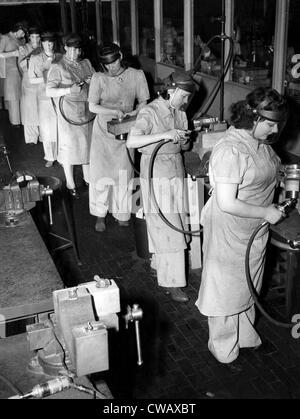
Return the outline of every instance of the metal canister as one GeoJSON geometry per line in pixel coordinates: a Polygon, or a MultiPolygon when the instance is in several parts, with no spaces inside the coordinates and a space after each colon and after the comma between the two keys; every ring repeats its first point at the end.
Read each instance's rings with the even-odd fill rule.
{"type": "Polygon", "coordinates": [[[285,194],[286,198],[293,198],[298,199],[300,191],[300,164],[293,164],[289,165],[285,165],[284,173],[285,173],[284,181],[285,187],[285,194]]]}

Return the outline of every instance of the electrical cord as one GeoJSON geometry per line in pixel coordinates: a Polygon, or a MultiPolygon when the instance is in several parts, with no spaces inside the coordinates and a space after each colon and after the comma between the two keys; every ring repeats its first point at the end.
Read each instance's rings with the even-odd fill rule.
{"type": "Polygon", "coordinates": [[[74,383],[72,383],[71,382],[70,387],[78,390],[79,391],[84,392],[88,394],[90,394],[94,396],[94,398],[102,399],[107,399],[107,397],[102,393],[97,390],[88,388],[82,385],[78,385],[74,383]]]}
{"type": "Polygon", "coordinates": [[[196,236],[200,236],[200,233],[204,230],[201,228],[193,231],[181,229],[172,224],[165,216],[161,210],[158,204],[155,194],[153,181],[153,177],[154,161],[157,154],[160,148],[165,144],[172,141],[172,140],[167,139],[169,140],[163,140],[158,143],[155,147],[151,155],[149,164],[148,173],[148,183],[149,187],[150,195],[151,198],[155,208],[159,216],[168,226],[174,230],[183,234],[186,234],[196,236]]]}

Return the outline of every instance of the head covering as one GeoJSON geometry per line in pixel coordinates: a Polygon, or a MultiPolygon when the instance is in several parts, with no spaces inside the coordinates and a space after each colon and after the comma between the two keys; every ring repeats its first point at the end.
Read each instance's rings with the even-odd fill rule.
{"type": "Polygon", "coordinates": [[[185,72],[181,70],[176,70],[175,72],[171,73],[171,74],[165,81],[167,89],[168,88],[179,88],[192,94],[195,90],[195,84],[193,80],[190,75],[185,72]]]}
{"type": "Polygon", "coordinates": [[[81,48],[82,46],[82,40],[80,36],[76,34],[70,34],[65,40],[65,45],[68,47],[81,48]]]}
{"type": "Polygon", "coordinates": [[[46,41],[50,41],[54,42],[56,38],[54,33],[52,32],[46,31],[41,33],[41,38],[42,42],[46,41]]]}
{"type": "Polygon", "coordinates": [[[28,30],[28,35],[37,34],[39,34],[40,36],[41,32],[40,29],[37,27],[30,27],[28,30]]]}
{"type": "Polygon", "coordinates": [[[21,22],[17,22],[19,23],[14,24],[11,29],[12,32],[15,33],[19,31],[20,30],[24,30],[22,31],[26,32],[26,28],[24,24],[21,22]]]}
{"type": "Polygon", "coordinates": [[[174,89],[179,88],[192,94],[195,90],[195,84],[191,76],[187,73],[182,70],[176,70],[176,71],[170,74],[167,78],[163,79],[164,80],[158,79],[155,83],[155,90],[161,91],[165,91],[169,89],[174,89]]]}
{"type": "Polygon", "coordinates": [[[99,50],[99,58],[101,63],[105,65],[105,64],[109,64],[112,63],[118,59],[121,58],[120,49],[120,48],[117,44],[113,43],[109,43],[102,46],[99,50]]]}

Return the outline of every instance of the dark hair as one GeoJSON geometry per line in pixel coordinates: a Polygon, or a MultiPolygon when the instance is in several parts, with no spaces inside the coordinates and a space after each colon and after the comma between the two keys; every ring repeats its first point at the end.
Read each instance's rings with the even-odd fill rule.
{"type": "Polygon", "coordinates": [[[70,47],[81,48],[82,46],[82,39],[79,35],[75,33],[71,33],[65,38],[64,42],[65,46],[70,47]]]}
{"type": "Polygon", "coordinates": [[[238,129],[251,129],[255,120],[256,120],[259,115],[259,110],[269,111],[273,111],[282,112],[282,114],[286,114],[286,102],[284,98],[274,89],[261,87],[258,87],[246,96],[245,100],[237,102],[231,106],[231,119],[230,121],[233,126],[238,129]]]}
{"type": "Polygon", "coordinates": [[[99,48],[99,58],[101,63],[105,65],[108,64],[112,63],[118,59],[121,58],[120,49],[120,48],[117,44],[113,43],[108,43],[99,48]]]}
{"type": "Polygon", "coordinates": [[[23,30],[25,34],[26,30],[26,28],[24,24],[25,23],[19,22],[14,24],[11,27],[11,32],[15,33],[19,31],[19,30],[23,30]]]}
{"type": "Polygon", "coordinates": [[[192,78],[189,74],[182,70],[177,70],[172,73],[166,78],[162,80],[161,79],[157,79],[154,85],[155,92],[165,99],[168,99],[169,97],[168,89],[178,88],[192,94],[195,90],[195,84],[192,78]]]}
{"type": "Polygon", "coordinates": [[[37,27],[30,27],[28,30],[28,34],[29,36],[33,34],[38,34],[40,35],[41,33],[40,29],[37,27]]]}

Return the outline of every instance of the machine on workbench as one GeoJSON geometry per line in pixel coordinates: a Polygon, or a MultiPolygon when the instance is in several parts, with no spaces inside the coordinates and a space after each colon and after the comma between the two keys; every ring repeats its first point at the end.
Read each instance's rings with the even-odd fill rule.
{"type": "MultiPolygon", "coordinates": [[[[27,398],[32,397],[39,398],[56,393],[77,385],[76,380],[94,373],[109,370],[109,333],[119,332],[119,324],[120,300],[119,289],[114,280],[102,278],[95,274],[94,281],[82,284],[72,288],[53,291],[54,314],[44,321],[27,326],[27,338],[30,350],[35,354],[29,364],[29,369],[32,373],[49,375],[53,378],[43,385],[36,386],[32,391],[24,395],[13,396],[16,398],[27,398]]],[[[127,306],[127,313],[123,316],[127,329],[129,321],[135,323],[137,353],[137,365],[143,365],[142,357],[139,324],[143,316],[143,310],[135,303],[132,307],[127,306]]]]}

